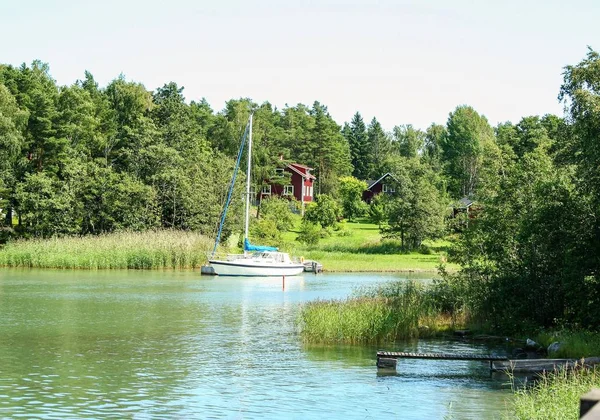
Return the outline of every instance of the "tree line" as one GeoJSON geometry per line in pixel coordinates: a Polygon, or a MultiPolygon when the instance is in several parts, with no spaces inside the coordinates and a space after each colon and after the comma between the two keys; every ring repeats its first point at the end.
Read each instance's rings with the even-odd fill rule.
{"type": "MultiPolygon", "coordinates": [[[[342,128],[332,119],[326,106],[315,101],[311,107],[301,104],[277,110],[268,102],[259,105],[246,98],[229,100],[222,111],[215,112],[205,100],[186,102],[181,87],[172,81],[153,91],[121,75],[102,88],[89,72],[70,86],[59,86],[52,78],[47,64],[35,60],[31,65],[0,65],[0,161],[0,196],[5,228],[17,225],[12,235],[44,237],[69,234],[96,234],[124,229],[141,230],[158,227],[196,230],[208,234],[214,233],[225,195],[223,185],[227,184],[241,137],[250,113],[254,113],[253,183],[257,190],[271,176],[281,157],[313,167],[317,178],[315,193],[340,197],[340,179],[351,175],[361,180],[375,179],[387,172],[394,172],[416,201],[421,198],[415,191],[434,191],[425,199],[437,201],[448,192],[453,197],[474,192],[479,160],[461,162],[466,154],[478,155],[480,145],[493,144],[493,131],[485,119],[469,107],[458,107],[450,116],[447,126],[432,125],[425,133],[408,125],[394,127],[391,133],[385,132],[375,118],[366,127],[359,112],[342,128]],[[465,171],[476,171],[468,175],[470,184],[465,185],[465,171]]],[[[231,211],[226,232],[237,226],[237,212],[231,211]]]]}
{"type": "MultiPolygon", "coordinates": [[[[360,180],[375,179],[387,172],[395,173],[408,193],[419,199],[418,191],[435,191],[453,198],[474,193],[488,155],[495,146],[494,132],[485,119],[468,106],[461,106],[451,113],[446,126],[433,125],[424,132],[409,125],[396,126],[387,134],[375,118],[366,127],[359,112],[342,128],[332,119],[325,105],[315,101],[311,107],[301,104],[278,110],[267,102],[259,105],[248,99],[231,99],[222,111],[215,112],[205,100],[186,102],[181,87],[171,81],[153,92],[121,75],[101,88],[89,72],[70,86],[59,86],[52,78],[47,64],[35,60],[30,66],[0,65],[1,164],[0,191],[5,226],[11,226],[16,218],[16,235],[47,236],[69,234],[95,234],[122,229],[141,230],[156,227],[191,229],[209,234],[213,232],[224,198],[223,186],[227,181],[249,113],[254,112],[253,184],[258,188],[272,173],[281,157],[313,167],[317,179],[315,193],[339,197],[341,178],[351,175],[360,180]]],[[[235,223],[235,212],[231,212],[230,229],[235,223]]],[[[439,197],[430,194],[425,199],[439,201],[439,197]]]]}

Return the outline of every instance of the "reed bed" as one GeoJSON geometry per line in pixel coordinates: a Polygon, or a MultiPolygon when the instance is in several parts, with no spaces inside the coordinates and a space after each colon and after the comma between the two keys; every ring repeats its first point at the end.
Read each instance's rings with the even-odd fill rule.
{"type": "Polygon", "coordinates": [[[96,236],[70,237],[22,240],[9,243],[0,249],[0,266],[12,267],[70,269],[174,269],[196,268],[207,262],[207,252],[212,249],[213,240],[197,233],[169,230],[158,230],[145,232],[121,232],[96,236]]]}
{"type": "Polygon", "coordinates": [[[579,409],[580,397],[594,388],[600,388],[600,369],[594,369],[562,370],[546,374],[537,379],[532,387],[518,390],[515,394],[515,398],[504,417],[508,419],[526,419],[531,420],[544,419],[579,419],[579,409]]]}
{"type": "Polygon", "coordinates": [[[438,310],[437,305],[426,287],[413,281],[399,281],[374,288],[357,290],[352,297],[342,300],[317,300],[304,305],[300,314],[300,325],[303,341],[311,343],[376,343],[389,342],[401,339],[434,335],[451,327],[451,318],[438,310]]]}

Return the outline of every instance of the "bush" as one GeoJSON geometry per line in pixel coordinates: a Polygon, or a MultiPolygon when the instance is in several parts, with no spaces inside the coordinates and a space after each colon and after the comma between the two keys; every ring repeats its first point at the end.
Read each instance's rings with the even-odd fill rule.
{"type": "Polygon", "coordinates": [[[421,254],[426,255],[430,255],[432,254],[432,250],[427,245],[421,244],[418,249],[417,251],[421,254]]]}
{"type": "Polygon", "coordinates": [[[297,207],[297,202],[277,197],[270,197],[272,198],[263,199],[260,204],[260,210],[261,218],[267,220],[272,220],[280,231],[287,231],[294,226],[293,211],[292,209],[297,207]]]}
{"type": "Polygon", "coordinates": [[[367,210],[367,205],[362,200],[362,195],[367,187],[366,181],[362,181],[350,176],[340,178],[340,194],[342,202],[343,212],[344,217],[350,220],[364,215],[367,210]]]}
{"type": "Polygon", "coordinates": [[[261,219],[254,223],[251,228],[251,234],[254,239],[262,245],[275,246],[277,247],[281,245],[282,239],[280,230],[279,230],[275,221],[270,219],[261,219]]]}
{"type": "Polygon", "coordinates": [[[347,228],[347,226],[345,222],[340,222],[334,229],[336,232],[337,236],[342,237],[350,236],[352,235],[352,231],[351,230],[347,228]]]}
{"type": "Polygon", "coordinates": [[[336,226],[335,225],[341,214],[338,204],[329,196],[325,194],[321,194],[316,198],[316,202],[308,205],[305,211],[304,218],[307,221],[320,224],[324,228],[336,226]]]}
{"type": "Polygon", "coordinates": [[[9,227],[0,227],[0,244],[2,244],[6,243],[12,239],[16,237],[15,233],[13,229],[9,227]]]}
{"type": "Polygon", "coordinates": [[[385,205],[385,198],[383,194],[376,194],[373,198],[369,206],[368,213],[369,218],[371,222],[377,224],[381,228],[383,223],[387,220],[387,215],[385,205]]]}
{"type": "Polygon", "coordinates": [[[321,231],[323,230],[319,224],[304,220],[301,225],[300,232],[298,235],[297,240],[302,243],[306,245],[313,246],[317,244],[321,238],[321,231]]]}

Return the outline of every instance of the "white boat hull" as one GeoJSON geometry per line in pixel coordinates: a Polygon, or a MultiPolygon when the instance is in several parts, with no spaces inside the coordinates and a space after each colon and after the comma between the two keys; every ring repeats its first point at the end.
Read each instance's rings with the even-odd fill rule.
{"type": "Polygon", "coordinates": [[[262,277],[277,276],[294,276],[302,273],[305,267],[301,264],[270,263],[262,261],[254,261],[247,259],[245,260],[229,261],[209,260],[210,265],[214,268],[215,273],[222,276],[258,276],[262,277]]]}

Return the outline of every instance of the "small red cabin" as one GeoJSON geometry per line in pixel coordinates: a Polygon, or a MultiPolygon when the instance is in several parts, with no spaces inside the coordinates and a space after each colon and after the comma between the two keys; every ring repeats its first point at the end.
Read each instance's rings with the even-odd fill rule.
{"type": "Polygon", "coordinates": [[[391,194],[395,192],[395,186],[397,182],[396,178],[390,173],[386,173],[386,174],[376,180],[367,180],[367,189],[363,192],[362,199],[366,202],[370,204],[374,196],[382,192],[384,193],[391,194]]]}
{"type": "Polygon", "coordinates": [[[273,179],[267,181],[267,184],[263,186],[261,193],[261,198],[275,195],[283,197],[293,197],[303,204],[313,201],[313,185],[316,177],[309,172],[313,169],[303,165],[295,163],[291,163],[282,168],[278,168],[273,179]],[[290,175],[289,182],[284,183],[278,182],[278,178],[284,178],[286,173],[290,175]]]}

